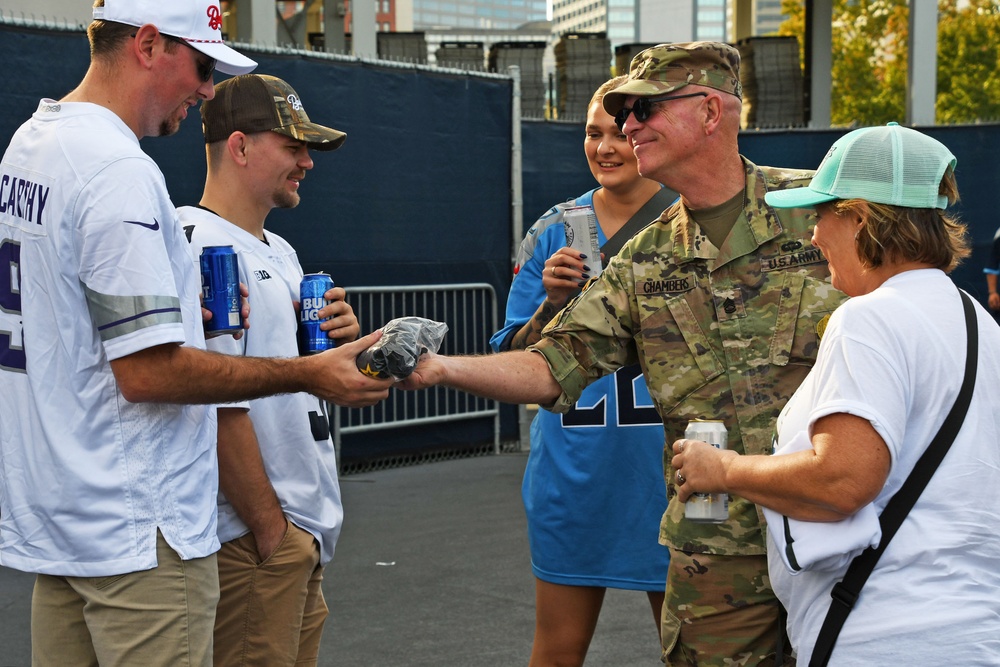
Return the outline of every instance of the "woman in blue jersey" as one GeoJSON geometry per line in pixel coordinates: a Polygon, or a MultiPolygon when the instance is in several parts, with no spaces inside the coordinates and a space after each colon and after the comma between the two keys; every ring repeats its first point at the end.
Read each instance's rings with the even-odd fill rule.
{"type": "MultiPolygon", "coordinates": [[[[658,526],[666,505],[662,466],[664,433],[637,364],[590,384],[572,411],[562,415],[540,410],[531,425],[531,447],[522,488],[536,588],[536,624],[530,666],[582,665],[592,639],[607,587],[647,592],[658,629],[669,555],[658,542],[658,526]]],[[[490,341],[495,350],[522,349],[539,340],[542,328],[583,286],[602,259],[584,256],[567,246],[563,215],[568,207],[591,206],[596,214],[598,240],[607,261],[636,230],[657,218],[676,196],[639,175],[631,146],[602,105],[603,94],[626,81],[624,76],[608,81],[597,90],[588,106],[584,152],[599,187],[551,209],[531,227],[520,247],[503,328],[490,341]]]]}

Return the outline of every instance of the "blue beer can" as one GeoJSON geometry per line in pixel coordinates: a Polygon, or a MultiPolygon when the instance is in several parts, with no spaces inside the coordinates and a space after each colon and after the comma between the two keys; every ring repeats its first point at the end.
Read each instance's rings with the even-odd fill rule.
{"type": "Polygon", "coordinates": [[[203,295],[202,305],[211,311],[213,317],[204,324],[206,339],[227,334],[233,334],[243,330],[243,320],[241,312],[241,298],[239,284],[238,258],[231,245],[226,246],[205,246],[200,257],[203,295]]]}
{"type": "Polygon", "coordinates": [[[330,289],[334,287],[334,282],[328,274],[322,272],[304,275],[300,285],[299,351],[301,355],[315,354],[335,347],[335,341],[328,337],[327,332],[321,329],[319,311],[330,302],[325,299],[324,294],[330,289]]]}

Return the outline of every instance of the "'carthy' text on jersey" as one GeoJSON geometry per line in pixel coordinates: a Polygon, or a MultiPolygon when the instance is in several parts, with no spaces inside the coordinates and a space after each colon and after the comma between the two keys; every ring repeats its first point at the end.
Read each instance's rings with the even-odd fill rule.
{"type": "Polygon", "coordinates": [[[0,212],[31,222],[41,225],[43,213],[49,192],[49,187],[4,173],[0,177],[0,212]]]}

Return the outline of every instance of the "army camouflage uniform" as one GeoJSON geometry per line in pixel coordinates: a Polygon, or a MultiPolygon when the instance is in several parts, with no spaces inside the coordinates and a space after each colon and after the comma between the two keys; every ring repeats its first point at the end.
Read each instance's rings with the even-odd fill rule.
{"type": "Polygon", "coordinates": [[[606,268],[545,330],[545,337],[533,348],[544,355],[563,392],[550,410],[569,410],[586,384],[621,367],[639,362],[665,428],[664,468],[669,504],[660,524],[660,542],[672,549],[662,627],[665,660],[670,664],[754,665],[775,648],[778,606],[767,577],[763,515],[753,503],[732,495],[728,522],[717,525],[684,520],[684,506],[676,498],[670,446],[691,419],[722,419],[729,432],[729,448],[741,454],[769,454],[776,416],[814,363],[818,348],[817,323],[846,298],[830,285],[827,261],[810,241],[814,218],[803,209],[773,209],[764,203],[765,191],[807,184],[813,172],[755,166],[744,158],[746,181],[744,209],[720,250],[713,246],[679,201],[631,240],[606,268]]]}

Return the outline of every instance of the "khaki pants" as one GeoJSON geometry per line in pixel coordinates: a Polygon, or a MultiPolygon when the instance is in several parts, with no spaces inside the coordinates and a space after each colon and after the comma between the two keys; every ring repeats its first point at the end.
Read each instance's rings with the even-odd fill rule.
{"type": "Polygon", "coordinates": [[[270,667],[317,665],[321,635],[328,610],[321,588],[323,571],[318,544],[311,534],[289,522],[285,537],[267,560],[259,563],[254,537],[249,534],[223,544],[218,560],[221,593],[215,628],[215,666],[220,667],[238,667],[247,666],[270,667]]]}
{"type": "Polygon", "coordinates": [[[37,575],[33,593],[31,617],[32,667],[161,667],[212,667],[212,631],[218,594],[218,575],[215,555],[183,562],[158,532],[157,539],[157,567],[151,570],[98,578],[37,575]]]}
{"type": "MultiPolygon", "coordinates": [[[[706,667],[774,665],[775,648],[780,630],[779,604],[770,587],[766,556],[716,556],[670,549],[671,558],[668,570],[666,596],[662,612],[661,634],[664,649],[663,661],[672,667],[691,666],[706,667]]],[[[790,652],[789,643],[784,641],[785,651],[790,652]]],[[[795,665],[789,660],[777,664],[795,665]]]]}

